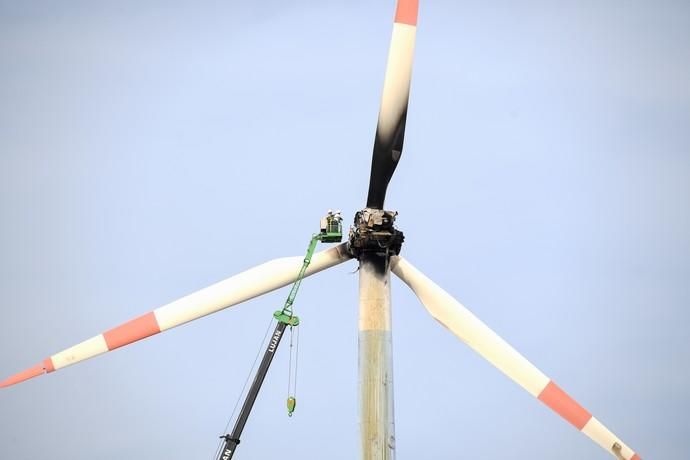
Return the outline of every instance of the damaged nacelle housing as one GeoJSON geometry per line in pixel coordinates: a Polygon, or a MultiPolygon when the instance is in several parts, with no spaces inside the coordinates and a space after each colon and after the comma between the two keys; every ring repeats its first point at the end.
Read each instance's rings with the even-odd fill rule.
{"type": "Polygon", "coordinates": [[[365,253],[375,253],[384,256],[399,255],[404,238],[403,232],[398,230],[394,227],[395,219],[397,215],[397,211],[390,211],[368,208],[366,208],[355,213],[354,224],[350,229],[348,241],[348,247],[351,254],[358,259],[365,253]]]}

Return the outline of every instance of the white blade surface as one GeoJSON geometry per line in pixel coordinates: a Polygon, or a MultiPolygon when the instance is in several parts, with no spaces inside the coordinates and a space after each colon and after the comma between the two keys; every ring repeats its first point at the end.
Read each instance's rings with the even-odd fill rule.
{"type": "Polygon", "coordinates": [[[626,445],[550,379],[467,309],[403,258],[396,256],[391,258],[391,270],[412,289],[424,306],[435,319],[533,396],[540,400],[616,458],[627,460],[640,460],[640,456],[626,445]]]}
{"type": "MultiPolygon", "coordinates": [[[[0,387],[6,387],[23,381],[70,365],[129,344],[158,333],[210,314],[293,283],[296,279],[304,260],[302,256],[275,259],[255,267],[163,306],[51,356],[40,363],[1,382],[0,387]]],[[[314,254],[305,276],[308,276],[341,263],[351,258],[346,248],[346,242],[337,246],[314,254]]]]}

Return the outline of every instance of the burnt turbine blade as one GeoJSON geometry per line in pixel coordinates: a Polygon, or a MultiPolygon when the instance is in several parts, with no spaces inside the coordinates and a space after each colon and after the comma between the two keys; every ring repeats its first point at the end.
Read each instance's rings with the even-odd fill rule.
{"type": "Polygon", "coordinates": [[[391,178],[396,168],[402,152],[403,147],[407,110],[407,106],[404,111],[400,116],[396,124],[396,127],[392,137],[385,138],[379,134],[378,129],[376,134],[372,159],[371,172],[367,204],[367,208],[383,209],[387,188],[391,178]]]}
{"type": "Polygon", "coordinates": [[[418,0],[399,0],[398,2],[389,52],[382,97],[374,145],[367,203],[367,208],[383,209],[387,188],[402,153],[408,105],[416,31],[418,0]]]}

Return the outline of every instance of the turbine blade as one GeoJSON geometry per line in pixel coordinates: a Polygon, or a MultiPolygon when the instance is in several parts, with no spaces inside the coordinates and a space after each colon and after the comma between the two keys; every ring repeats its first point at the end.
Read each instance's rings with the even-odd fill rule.
{"type": "Polygon", "coordinates": [[[418,0],[398,0],[388,59],[373,151],[370,180],[367,202],[367,208],[382,209],[388,185],[402,153],[410,86],[415,42],[418,7],[418,0]]]}
{"type": "MultiPolygon", "coordinates": [[[[132,343],[145,338],[264,294],[294,282],[303,263],[302,256],[275,259],[257,266],[156,309],[49,357],[40,363],[1,382],[0,388],[10,386],[37,376],[57,370],[132,343]]],[[[314,254],[305,277],[339,264],[351,258],[344,243],[314,254]]]]}
{"type": "Polygon", "coordinates": [[[640,460],[640,457],[563,390],[461,304],[402,257],[396,256],[391,258],[391,270],[411,288],[424,306],[435,319],[492,364],[532,395],[537,398],[616,458],[627,460],[640,460]]]}

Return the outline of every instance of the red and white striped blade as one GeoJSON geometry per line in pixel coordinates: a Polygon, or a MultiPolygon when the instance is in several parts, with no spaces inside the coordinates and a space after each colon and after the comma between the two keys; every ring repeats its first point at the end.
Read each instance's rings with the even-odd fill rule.
{"type": "MultiPolygon", "coordinates": [[[[303,256],[297,256],[272,260],[163,306],[51,356],[36,365],[1,382],[0,387],[7,387],[34,377],[57,370],[137,341],[237,304],[295,282],[303,262],[303,256]]],[[[347,250],[346,243],[314,254],[305,276],[313,274],[341,263],[351,258],[347,250]]]]}
{"type": "Polygon", "coordinates": [[[383,209],[387,187],[402,153],[405,129],[415,44],[418,7],[418,0],[398,0],[386,70],[372,158],[372,162],[367,203],[367,208],[383,209]]]}
{"type": "Polygon", "coordinates": [[[537,398],[616,458],[627,460],[640,460],[639,456],[563,390],[467,309],[403,258],[398,256],[391,258],[391,270],[412,289],[425,307],[435,319],[533,396],[537,398]]]}

